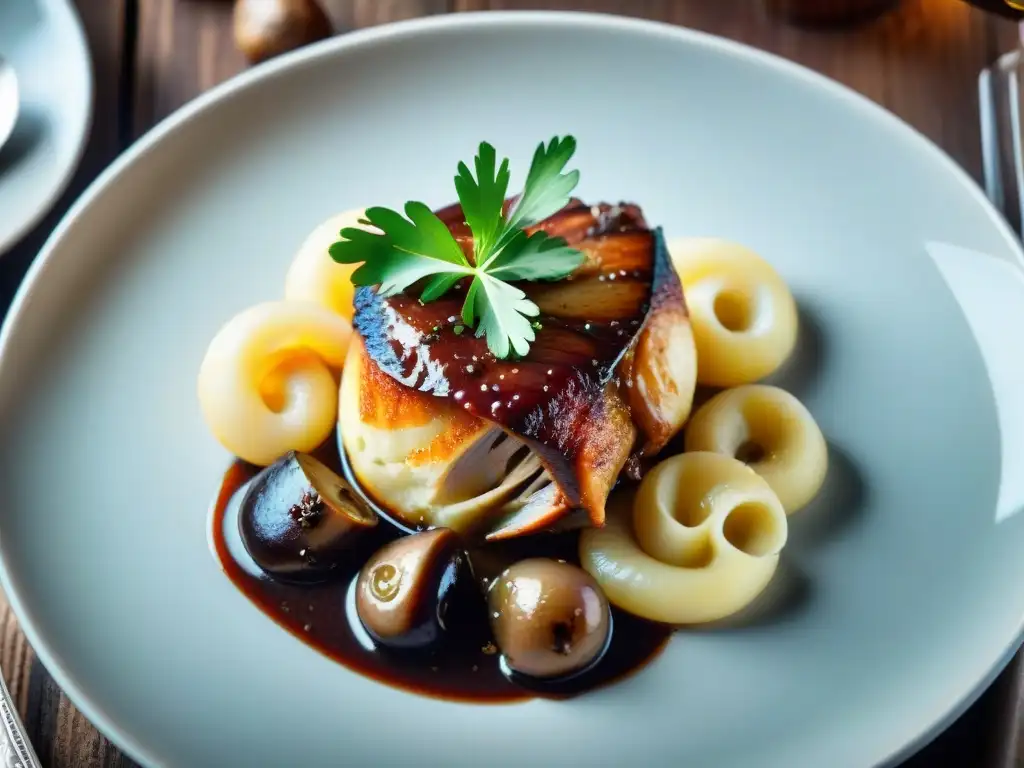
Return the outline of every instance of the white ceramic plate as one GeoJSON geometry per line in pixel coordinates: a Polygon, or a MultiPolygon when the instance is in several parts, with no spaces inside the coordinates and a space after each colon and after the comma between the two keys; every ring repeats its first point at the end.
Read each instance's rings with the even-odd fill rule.
{"type": "Polygon", "coordinates": [[[85,37],[76,13],[67,0],[3,0],[0,4],[0,54],[15,68],[21,99],[19,115],[10,139],[0,150],[0,256],[36,224],[55,202],[71,178],[83,151],[91,122],[93,84],[90,59],[85,37]]]}
{"type": "Polygon", "coordinates": [[[1021,249],[979,190],[946,156],[896,119],[851,92],[792,64],[717,38],[650,23],[581,14],[457,15],[385,27],[332,40],[269,64],[207,94],[159,126],[110,168],[70,212],[31,271],[0,339],[0,522],[3,584],[44,663],[87,715],[136,758],[153,765],[531,765],[870,766],[903,757],[965,708],[1015,650],[1024,617],[1024,532],[1021,436],[1024,375],[1016,339],[1024,321],[1021,249]],[[782,381],[808,404],[832,444],[832,469],[821,499],[793,520],[784,561],[796,591],[760,620],[679,635],[651,667],[620,684],[568,702],[471,707],[420,698],[369,681],[333,663],[273,624],[228,582],[207,549],[207,509],[229,457],[206,432],[196,400],[195,375],[209,339],[226,319],[252,303],[280,296],[288,260],[311,228],[330,214],[367,203],[450,202],[452,169],[485,138],[510,155],[520,173],[539,139],[568,131],[578,136],[583,198],[636,200],[669,235],[713,235],[746,242],[773,262],[789,282],[802,310],[803,336],[782,381]]]}

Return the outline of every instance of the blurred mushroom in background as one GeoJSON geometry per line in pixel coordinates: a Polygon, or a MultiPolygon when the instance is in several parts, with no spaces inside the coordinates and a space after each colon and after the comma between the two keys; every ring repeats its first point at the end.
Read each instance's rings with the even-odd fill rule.
{"type": "Polygon", "coordinates": [[[236,46],[251,63],[259,63],[275,56],[331,36],[334,32],[330,19],[316,0],[236,0],[233,15],[233,33],[236,46]]]}

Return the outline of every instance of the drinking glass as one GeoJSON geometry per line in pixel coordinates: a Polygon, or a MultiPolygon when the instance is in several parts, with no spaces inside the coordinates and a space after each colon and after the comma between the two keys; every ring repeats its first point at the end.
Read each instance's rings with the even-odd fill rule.
{"type": "Polygon", "coordinates": [[[966,0],[973,5],[1019,22],[1018,44],[982,71],[978,82],[981,123],[983,170],[986,193],[1003,212],[1014,228],[1020,233],[1024,216],[1024,153],[1021,117],[1022,75],[1024,68],[1024,9],[1024,0],[966,0]]]}

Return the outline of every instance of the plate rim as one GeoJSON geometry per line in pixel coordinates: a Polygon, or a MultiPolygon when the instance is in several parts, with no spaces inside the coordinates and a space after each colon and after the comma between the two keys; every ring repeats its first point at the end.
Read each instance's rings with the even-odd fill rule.
{"type": "MultiPolygon", "coordinates": [[[[890,131],[912,137],[915,144],[977,200],[1016,258],[1017,266],[1024,269],[1024,246],[979,184],[959,163],[923,132],[877,102],[841,82],[784,56],[712,33],[662,21],[589,11],[493,10],[440,14],[397,21],[332,36],[249,68],[211,88],[164,117],[112,161],[81,192],[46,239],[19,286],[0,328],[0,371],[37,286],[67,232],[124,171],[154,150],[166,136],[200,115],[244,91],[311,63],[388,42],[429,35],[455,28],[486,29],[514,23],[522,27],[538,27],[553,23],[568,27],[656,36],[683,45],[696,45],[806,82],[835,99],[844,100],[867,118],[879,121],[890,131]]],[[[65,666],[35,625],[30,608],[23,601],[4,555],[4,538],[0,529],[0,584],[21,628],[41,663],[76,707],[105,737],[141,766],[161,765],[155,752],[125,731],[98,705],[65,666]]],[[[973,686],[942,704],[940,716],[894,743],[880,745],[876,766],[894,766],[912,756],[943,732],[975,703],[1011,661],[1024,641],[1024,614],[1002,652],[973,686]]],[[[94,84],[90,67],[90,123],[93,117],[94,84]]],[[[71,12],[84,45],[84,34],[78,14],[71,12]]],[[[0,239],[0,259],[6,244],[0,239]]],[[[68,181],[78,164],[68,172],[68,181]]]]}
{"type": "MultiPolygon", "coordinates": [[[[13,228],[7,236],[0,235],[0,260],[9,253],[50,212],[67,189],[82,162],[95,123],[95,79],[91,51],[81,17],[70,0],[44,0],[46,6],[65,14],[69,19],[75,45],[86,65],[85,84],[86,109],[84,119],[78,129],[73,152],[59,177],[39,203],[33,213],[13,228]]],[[[42,255],[49,243],[49,236],[37,255],[42,255]]],[[[11,311],[15,308],[12,302],[11,311]]]]}

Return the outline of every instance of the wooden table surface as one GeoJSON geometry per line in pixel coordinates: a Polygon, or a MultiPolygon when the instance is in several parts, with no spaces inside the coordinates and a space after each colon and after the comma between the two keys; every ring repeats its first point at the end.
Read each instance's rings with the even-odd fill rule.
{"type": "MultiPolygon", "coordinates": [[[[767,17],[759,0],[591,0],[587,2],[532,2],[491,0],[323,0],[339,32],[420,15],[504,8],[559,8],[619,13],[671,22],[733,38],[798,61],[849,85],[894,112],[940,145],[977,179],[981,171],[976,85],[979,70],[1016,43],[1013,24],[972,9],[957,0],[904,0],[895,12],[867,25],[838,32],[813,32],[790,27],[767,17]]],[[[229,0],[75,0],[91,45],[97,88],[94,126],[86,154],[72,184],[50,216],[5,258],[0,279],[0,316],[7,305],[19,279],[66,207],[120,151],[166,116],[197,95],[246,68],[232,43],[229,0]]],[[[44,766],[130,766],[134,763],[102,737],[74,707],[36,659],[9,608],[0,599],[0,665],[44,766]]],[[[1024,754],[1016,758],[1018,680],[1021,666],[1019,658],[984,697],[949,731],[906,765],[916,768],[935,766],[1024,766],[1024,754]]]]}

